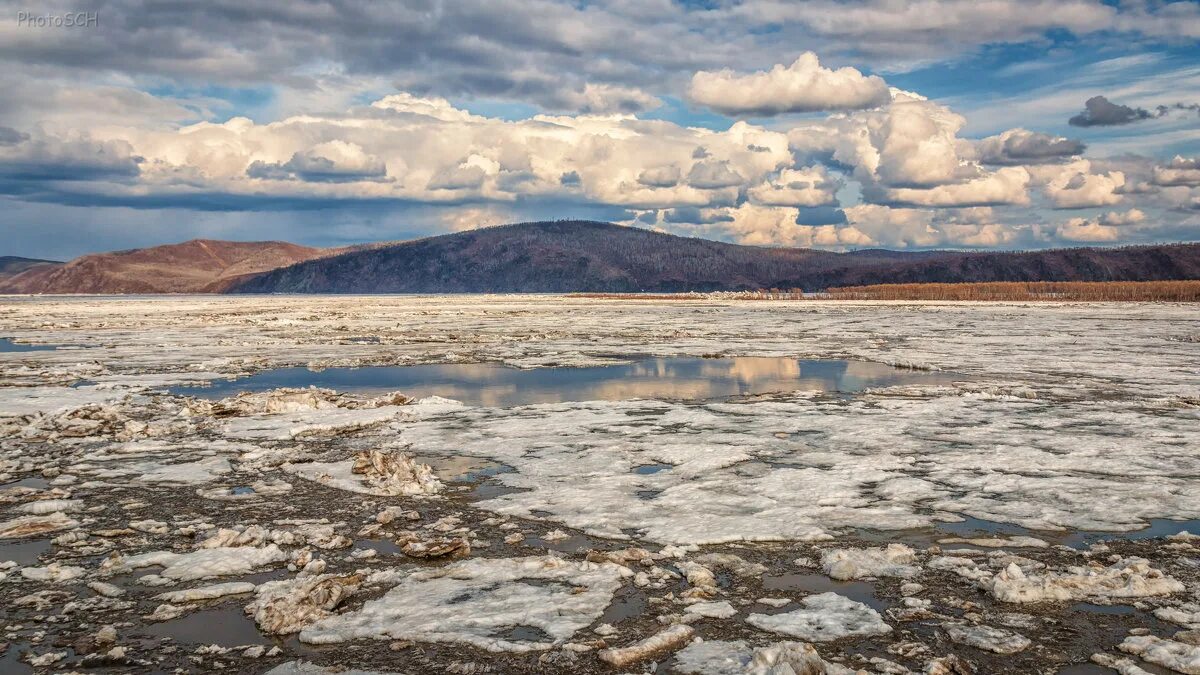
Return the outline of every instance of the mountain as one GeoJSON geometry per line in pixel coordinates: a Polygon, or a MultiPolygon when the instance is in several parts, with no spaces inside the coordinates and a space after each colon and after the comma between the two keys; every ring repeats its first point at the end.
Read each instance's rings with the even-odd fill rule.
{"type": "Polygon", "coordinates": [[[968,253],[948,251],[906,252],[875,250],[839,253],[807,249],[742,246],[590,221],[556,221],[507,225],[363,249],[283,267],[231,282],[226,291],[241,293],[464,293],[487,292],[663,292],[782,288],[822,289],[827,287],[878,283],[1019,280],[1087,281],[1200,278],[1200,244],[1136,247],[1113,249],[1070,249],[1013,253],[968,253]]]}
{"type": "Polygon", "coordinates": [[[59,261],[36,259],[14,256],[0,256],[0,280],[7,279],[32,269],[45,268],[51,268],[63,265],[63,263],[59,261]]]}
{"type": "Polygon", "coordinates": [[[335,249],[312,248],[284,242],[236,242],[208,240],[82,256],[66,263],[11,257],[0,257],[0,293],[305,293],[672,292],[776,288],[817,290],[831,287],[891,283],[1018,281],[1115,281],[1200,279],[1200,244],[1010,252],[908,251],[870,250],[841,253],[809,249],[745,246],[590,221],[556,221],[513,224],[409,241],[335,249]]]}
{"type": "Polygon", "coordinates": [[[28,258],[16,256],[0,256],[0,275],[5,276],[12,276],[20,273],[32,268],[49,265],[56,266],[63,264],[62,262],[48,260],[28,258]]]}
{"type": "Polygon", "coordinates": [[[279,267],[342,251],[307,247],[285,242],[236,242],[212,240],[191,240],[184,243],[82,256],[64,264],[60,263],[34,265],[16,274],[0,278],[0,293],[179,293],[218,292],[242,278],[279,267]]]}

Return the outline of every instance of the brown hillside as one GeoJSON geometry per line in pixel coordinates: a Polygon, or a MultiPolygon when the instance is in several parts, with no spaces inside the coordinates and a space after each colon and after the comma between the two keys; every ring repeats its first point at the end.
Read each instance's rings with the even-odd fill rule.
{"type": "Polygon", "coordinates": [[[331,254],[338,251],[302,246],[285,242],[237,242],[213,240],[193,240],[177,244],[81,256],[61,266],[39,266],[0,281],[0,293],[39,293],[62,294],[87,293],[179,293],[218,292],[235,279],[331,254]]]}

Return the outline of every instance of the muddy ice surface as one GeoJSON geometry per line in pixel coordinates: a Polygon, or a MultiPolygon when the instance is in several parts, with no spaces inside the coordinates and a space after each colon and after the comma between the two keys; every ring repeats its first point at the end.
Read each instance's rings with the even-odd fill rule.
{"type": "Polygon", "coordinates": [[[640,302],[510,297],[0,299],[0,672],[535,673],[1200,673],[1200,315],[1170,305],[640,302]],[[454,390],[333,386],[370,369],[442,368],[504,375],[453,381],[454,390]],[[685,386],[665,394],[647,364],[687,363],[685,386]],[[522,400],[521,386],[553,390],[556,378],[573,383],[571,394],[522,400]],[[805,362],[835,386],[803,386],[805,362]],[[632,375],[579,383],[588,370],[632,375]],[[288,381],[261,383],[268,373],[287,373],[288,381]],[[702,386],[705,371],[723,388],[702,386]]]}

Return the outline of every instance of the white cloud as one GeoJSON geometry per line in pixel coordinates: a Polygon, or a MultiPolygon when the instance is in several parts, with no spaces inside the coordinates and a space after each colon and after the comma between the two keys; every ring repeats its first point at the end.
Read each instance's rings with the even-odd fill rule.
{"type": "Polygon", "coordinates": [[[782,245],[796,247],[844,248],[858,246],[872,246],[878,244],[873,239],[852,225],[822,225],[818,226],[800,225],[796,223],[798,212],[796,208],[763,206],[748,203],[722,211],[728,218],[727,222],[719,223],[719,229],[740,243],[750,245],[782,245]]]}
{"type": "Polygon", "coordinates": [[[1098,222],[1102,225],[1109,226],[1117,226],[1134,225],[1145,221],[1146,217],[1145,213],[1140,210],[1135,208],[1124,212],[1118,212],[1112,211],[1105,214],[1100,217],[1098,222]]]}
{"type": "Polygon", "coordinates": [[[561,95],[561,108],[588,114],[621,113],[631,113],[655,109],[662,105],[661,100],[637,88],[617,85],[587,83],[581,91],[567,92],[561,95]]]}
{"type": "Polygon", "coordinates": [[[1103,173],[1092,173],[1091,165],[1088,160],[1080,160],[1059,168],[1050,168],[1040,171],[1031,170],[1044,182],[1044,192],[1056,208],[1087,208],[1113,205],[1122,202],[1121,188],[1125,185],[1125,174],[1120,171],[1111,171],[1103,173]]]}
{"type": "Polygon", "coordinates": [[[692,100],[725,114],[760,116],[799,112],[864,109],[884,105],[890,98],[888,87],[881,77],[864,75],[854,68],[829,69],[821,66],[816,54],[806,51],[789,66],[777,64],[771,70],[742,75],[727,69],[715,72],[701,71],[694,74],[688,93],[692,100]]]}
{"type": "Polygon", "coordinates": [[[954,207],[1013,204],[1021,205],[1030,203],[1026,188],[1030,180],[1029,172],[1021,167],[1006,167],[987,175],[960,183],[952,183],[924,189],[910,188],[893,188],[885,191],[886,199],[891,202],[909,205],[933,207],[954,207]]]}
{"type": "Polygon", "coordinates": [[[702,189],[714,189],[734,187],[742,184],[746,179],[726,160],[705,160],[694,164],[688,174],[687,181],[689,185],[702,189]]]}
{"type": "Polygon", "coordinates": [[[779,175],[749,189],[748,194],[751,200],[759,204],[770,206],[799,206],[814,207],[836,204],[835,193],[842,187],[842,181],[832,177],[824,167],[814,166],[797,169],[783,169],[779,175]]]}
{"type": "Polygon", "coordinates": [[[1081,218],[1072,218],[1057,227],[1055,231],[1058,238],[1068,241],[1075,242],[1100,243],[1117,241],[1120,237],[1120,230],[1116,227],[1104,225],[1092,220],[1081,218]]]}
{"type": "Polygon", "coordinates": [[[1194,158],[1186,158],[1177,155],[1167,165],[1155,167],[1153,174],[1153,183],[1160,186],[1171,187],[1181,186],[1192,187],[1200,187],[1200,159],[1194,158]]]}

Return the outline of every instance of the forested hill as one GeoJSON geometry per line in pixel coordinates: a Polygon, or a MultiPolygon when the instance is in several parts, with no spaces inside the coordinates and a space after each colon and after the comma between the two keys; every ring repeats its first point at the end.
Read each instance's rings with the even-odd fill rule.
{"type": "Polygon", "coordinates": [[[743,246],[591,221],[557,221],[513,224],[369,248],[303,262],[238,279],[227,291],[247,293],[408,293],[545,292],[667,292],[781,288],[822,289],[826,287],[876,283],[1029,280],[1087,281],[1200,278],[1200,244],[1094,249],[1087,248],[1009,253],[968,253],[948,251],[907,252],[876,250],[838,253],[808,249],[743,246]]]}

